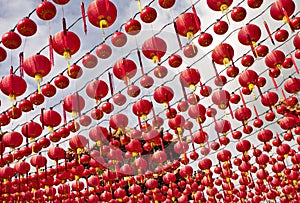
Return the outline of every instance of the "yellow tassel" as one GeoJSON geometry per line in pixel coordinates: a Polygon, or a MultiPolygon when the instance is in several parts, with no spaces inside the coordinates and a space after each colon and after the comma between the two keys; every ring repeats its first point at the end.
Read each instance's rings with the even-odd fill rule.
{"type": "Polygon", "coordinates": [[[71,59],[71,56],[70,51],[66,50],[65,50],[63,54],[64,59],[67,60],[71,59]]]}
{"type": "Polygon", "coordinates": [[[138,0],[138,3],[139,11],[142,12],[142,8],[140,0],[138,0]]]}
{"type": "Polygon", "coordinates": [[[103,42],[104,40],[105,42],[105,35],[104,28],[108,26],[108,21],[106,19],[102,19],[101,21],[100,19],[100,27],[102,31],[103,42]]]}
{"type": "Polygon", "coordinates": [[[152,58],[153,63],[157,63],[158,61],[158,56],[154,55],[152,58]]]}
{"type": "Polygon", "coordinates": [[[188,33],[187,31],[187,36],[188,40],[190,40],[194,37],[194,33],[190,31],[188,33]]]}
{"type": "Polygon", "coordinates": [[[230,24],[230,20],[229,19],[227,9],[228,11],[228,5],[227,4],[223,4],[220,6],[220,10],[223,11],[221,12],[226,14],[226,19],[227,17],[228,24],[230,24]]]}

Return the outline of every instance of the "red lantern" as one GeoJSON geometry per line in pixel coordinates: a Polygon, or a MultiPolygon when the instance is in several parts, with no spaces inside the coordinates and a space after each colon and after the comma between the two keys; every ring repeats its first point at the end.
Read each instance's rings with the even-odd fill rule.
{"type": "Polygon", "coordinates": [[[273,133],[272,131],[268,129],[263,129],[265,130],[261,130],[257,135],[258,140],[265,143],[270,141],[273,137],[273,133]]]}
{"type": "Polygon", "coordinates": [[[65,99],[63,101],[63,106],[64,110],[73,114],[79,113],[85,106],[85,101],[83,97],[77,94],[72,94],[65,97],[65,99]]]}
{"type": "Polygon", "coordinates": [[[7,57],[7,53],[4,48],[0,47],[0,62],[4,61],[6,58],[7,57]]]}
{"type": "Polygon", "coordinates": [[[221,109],[225,109],[229,106],[230,94],[229,95],[228,91],[224,90],[217,90],[219,91],[215,91],[212,95],[212,102],[216,105],[221,109]]]}
{"type": "Polygon", "coordinates": [[[258,8],[262,5],[263,1],[264,0],[247,0],[247,3],[249,7],[254,9],[258,8]]]}
{"type": "Polygon", "coordinates": [[[113,99],[114,103],[118,105],[119,106],[121,106],[125,104],[127,99],[126,100],[126,96],[122,95],[124,94],[119,93],[115,95],[114,94],[113,99]]]}
{"type": "Polygon", "coordinates": [[[25,80],[23,78],[12,73],[9,75],[4,77],[0,82],[1,91],[6,95],[12,100],[15,101],[17,96],[20,96],[25,93],[25,92],[27,88],[27,84],[25,80]]]}
{"type": "Polygon", "coordinates": [[[137,101],[133,104],[132,109],[133,113],[137,116],[142,117],[143,121],[146,117],[151,111],[153,107],[152,103],[150,101],[143,99],[137,101]]]}
{"type": "Polygon", "coordinates": [[[91,69],[96,67],[98,63],[98,60],[96,56],[92,54],[89,53],[85,55],[82,60],[82,63],[84,67],[91,69]]]}
{"type": "Polygon", "coordinates": [[[189,106],[188,110],[188,114],[190,118],[196,119],[197,122],[202,123],[206,120],[206,115],[205,117],[206,112],[206,108],[201,104],[195,104],[197,105],[193,105],[189,106]]]}
{"type": "Polygon", "coordinates": [[[25,60],[23,64],[23,68],[27,75],[34,78],[35,81],[39,83],[41,82],[44,76],[48,75],[48,74],[51,70],[51,64],[50,60],[46,57],[42,55],[38,54],[36,54],[29,57],[25,60]]]}
{"type": "Polygon", "coordinates": [[[168,71],[166,67],[164,66],[157,66],[154,70],[153,72],[155,76],[155,77],[160,78],[164,78],[168,73],[168,71]]]}
{"type": "Polygon", "coordinates": [[[176,54],[173,54],[169,57],[168,62],[169,66],[173,68],[178,68],[182,63],[182,57],[180,55],[176,54]]]}
{"type": "Polygon", "coordinates": [[[124,114],[118,113],[120,114],[116,114],[111,117],[109,123],[110,127],[111,127],[116,130],[123,130],[127,127],[128,123],[128,117],[124,114]]]}
{"type": "Polygon", "coordinates": [[[170,8],[175,4],[175,0],[158,0],[159,5],[163,8],[166,9],[170,8]]]}
{"type": "Polygon", "coordinates": [[[55,111],[50,109],[51,110],[47,110],[43,112],[44,113],[40,115],[40,120],[43,125],[48,127],[50,131],[51,130],[53,130],[51,129],[57,126],[61,123],[61,118],[60,114],[55,111]]]}
{"type": "Polygon", "coordinates": [[[200,74],[198,70],[193,68],[188,68],[186,69],[180,73],[180,80],[185,87],[189,87],[193,90],[194,90],[196,85],[200,82],[200,74]]]}
{"type": "Polygon", "coordinates": [[[233,0],[207,0],[207,4],[209,7],[211,9],[215,11],[226,11],[231,4],[232,4],[233,0]]]}
{"type": "Polygon", "coordinates": [[[279,29],[281,30],[277,30],[275,34],[275,39],[279,42],[283,42],[288,39],[289,35],[288,31],[284,29],[279,29]]]}
{"type": "Polygon", "coordinates": [[[30,164],[24,161],[19,161],[21,162],[17,162],[14,166],[14,170],[18,173],[21,174],[25,174],[29,172],[30,170],[30,164]]]}
{"type": "Polygon", "coordinates": [[[111,37],[111,43],[116,47],[123,47],[127,42],[127,38],[126,34],[125,34],[122,32],[118,31],[114,33],[111,37]]]}
{"type": "Polygon", "coordinates": [[[146,57],[154,62],[160,61],[160,60],[165,54],[167,49],[167,45],[164,40],[158,37],[152,37],[146,40],[145,40],[142,46],[142,52],[144,55],[146,57]]]}
{"type": "Polygon", "coordinates": [[[199,36],[198,41],[199,45],[205,47],[209,46],[212,42],[213,40],[213,38],[211,34],[209,33],[201,33],[199,36]]]}
{"type": "Polygon", "coordinates": [[[244,45],[248,45],[255,44],[260,39],[261,35],[261,31],[259,27],[257,25],[253,24],[248,24],[241,29],[238,34],[238,38],[239,42],[243,44],[244,45]]]}
{"type": "Polygon", "coordinates": [[[218,151],[217,158],[218,160],[222,162],[225,162],[230,160],[232,155],[231,156],[231,152],[225,149],[221,150],[219,153],[218,151]]]}
{"type": "Polygon", "coordinates": [[[55,76],[54,83],[57,88],[64,89],[68,87],[70,82],[69,81],[69,80],[66,76],[62,75],[60,75],[56,77],[55,76]]]}
{"type": "Polygon", "coordinates": [[[13,31],[10,31],[8,32],[3,35],[2,36],[2,43],[6,48],[11,49],[16,49],[21,45],[22,41],[21,37],[18,34],[13,31]]]}
{"type": "Polygon", "coordinates": [[[30,102],[35,105],[39,105],[43,103],[44,101],[44,96],[41,94],[37,92],[33,93],[30,97],[30,102]]]}
{"type": "Polygon", "coordinates": [[[70,0],[53,0],[54,3],[61,5],[63,5],[67,4],[70,0]]]}
{"type": "Polygon", "coordinates": [[[9,147],[13,149],[20,146],[22,144],[23,140],[23,139],[22,135],[18,132],[7,132],[9,133],[5,133],[2,138],[2,143],[3,143],[5,147],[9,147]]]}
{"type": "Polygon", "coordinates": [[[32,110],[33,110],[33,105],[31,101],[26,99],[23,99],[23,100],[19,102],[18,107],[22,112],[28,112],[32,110]]]}
{"type": "Polygon", "coordinates": [[[167,104],[172,100],[174,96],[174,92],[173,91],[170,87],[166,86],[162,86],[158,88],[154,91],[154,92],[153,96],[155,101],[158,103],[163,103],[167,104]]]}
{"type": "Polygon", "coordinates": [[[196,14],[192,13],[186,13],[182,14],[175,20],[176,30],[178,34],[188,38],[189,39],[191,39],[200,29],[200,27],[201,23],[199,18],[196,14]]]}
{"type": "Polygon", "coordinates": [[[279,98],[277,93],[276,92],[272,92],[270,91],[265,93],[264,93],[261,98],[261,103],[265,106],[272,108],[278,101],[279,98]]]}
{"type": "Polygon", "coordinates": [[[56,89],[54,85],[47,83],[49,84],[44,85],[41,89],[42,94],[47,97],[53,97],[56,93],[56,89]]]}
{"type": "Polygon", "coordinates": [[[287,79],[284,83],[284,87],[285,91],[286,91],[291,94],[297,94],[300,90],[300,79],[298,78],[291,78],[287,79]]]}
{"type": "Polygon", "coordinates": [[[72,149],[78,154],[80,154],[84,149],[88,143],[88,141],[86,137],[82,135],[76,135],[72,137],[69,141],[69,145],[71,148],[72,149]]]}
{"type": "Polygon", "coordinates": [[[295,10],[295,2],[294,4],[293,0],[276,0],[272,5],[270,9],[270,11],[271,17],[275,20],[282,20],[286,23],[290,23],[289,20],[289,16],[291,16],[295,10]]]}
{"type": "Polygon", "coordinates": [[[244,20],[247,14],[247,12],[245,8],[238,6],[240,7],[237,7],[233,8],[231,12],[231,16],[232,20],[236,22],[240,22],[244,20]]]}
{"type": "Polygon", "coordinates": [[[117,10],[115,6],[111,1],[105,0],[93,0],[88,7],[87,12],[88,18],[91,24],[99,28],[106,28],[110,26],[115,22],[117,15],[117,10]]]}
{"type": "Polygon", "coordinates": [[[151,7],[147,6],[148,7],[143,8],[141,12],[140,13],[140,17],[142,21],[146,23],[150,23],[154,22],[157,16],[157,13],[155,9],[151,7]]]}
{"type": "Polygon", "coordinates": [[[22,35],[26,37],[28,37],[34,35],[37,31],[37,26],[36,24],[32,19],[28,18],[24,18],[20,20],[17,24],[17,31],[22,35]]]}
{"type": "Polygon", "coordinates": [[[282,67],[281,66],[285,60],[285,55],[282,51],[278,50],[275,50],[267,54],[266,58],[265,59],[265,64],[270,68],[274,68],[278,69],[282,67]]]}
{"type": "Polygon", "coordinates": [[[140,22],[138,20],[134,19],[130,19],[130,21],[129,19],[125,25],[125,30],[127,34],[132,35],[136,35],[140,32],[142,27],[141,26],[140,22]]]}
{"type": "Polygon", "coordinates": [[[56,146],[58,147],[53,147],[49,148],[49,149],[47,153],[48,157],[56,162],[57,166],[55,167],[58,167],[58,160],[64,159],[65,157],[65,150],[63,148],[56,146]]]}
{"type": "Polygon", "coordinates": [[[68,76],[73,79],[77,79],[80,78],[83,72],[81,67],[75,64],[71,65],[67,72],[68,76]]]}
{"type": "Polygon", "coordinates": [[[226,43],[222,43],[215,47],[212,53],[212,58],[215,63],[222,65],[226,65],[231,61],[232,61],[234,55],[234,51],[231,45],[230,45],[226,43]]]}
{"type": "Polygon", "coordinates": [[[258,79],[258,75],[255,71],[251,70],[245,70],[244,73],[243,71],[239,77],[239,82],[242,87],[248,87],[250,91],[252,91],[254,87],[257,83],[258,79]]]}
{"type": "Polygon", "coordinates": [[[60,55],[61,55],[66,59],[68,59],[79,50],[80,46],[80,40],[78,36],[73,32],[69,31],[62,31],[55,34],[52,39],[52,44],[54,51],[60,55]]]}
{"type": "Polygon", "coordinates": [[[229,27],[227,22],[225,21],[219,20],[214,24],[213,29],[216,34],[221,35],[225,34],[228,30],[229,27]]]}
{"type": "Polygon", "coordinates": [[[136,75],[137,69],[136,65],[133,60],[127,59],[122,59],[118,61],[117,61],[113,67],[113,72],[116,77],[121,80],[125,81],[125,83],[127,83],[129,79],[130,79],[136,75]]]}
{"type": "Polygon", "coordinates": [[[37,155],[33,156],[30,160],[30,162],[33,167],[40,168],[45,167],[47,163],[47,161],[46,157],[45,157],[41,155],[37,155]]]}
{"type": "Polygon", "coordinates": [[[37,123],[33,121],[29,121],[31,122],[28,122],[22,126],[21,131],[24,136],[28,138],[32,139],[36,138],[41,135],[43,130],[40,124],[37,123]]]}
{"type": "Polygon", "coordinates": [[[36,13],[39,18],[43,20],[50,20],[54,18],[56,14],[56,8],[54,4],[48,1],[44,1],[40,3],[39,4],[36,8],[36,13]]]}
{"type": "Polygon", "coordinates": [[[106,59],[110,57],[112,53],[112,50],[110,46],[104,43],[102,44],[100,44],[96,49],[96,54],[99,58],[104,59],[106,59]]]}
{"type": "Polygon", "coordinates": [[[105,81],[101,80],[94,80],[88,84],[86,88],[86,92],[89,97],[94,99],[98,101],[105,97],[108,93],[108,86],[105,81]]]}
{"type": "Polygon", "coordinates": [[[247,125],[247,121],[251,118],[251,114],[252,114],[250,109],[246,107],[242,107],[237,109],[236,110],[234,115],[236,119],[242,122],[244,126],[247,125]]]}

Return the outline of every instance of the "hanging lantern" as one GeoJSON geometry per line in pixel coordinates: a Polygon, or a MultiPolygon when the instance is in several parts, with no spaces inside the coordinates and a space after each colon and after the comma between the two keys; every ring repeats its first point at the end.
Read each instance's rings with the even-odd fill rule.
{"type": "Polygon", "coordinates": [[[152,37],[146,40],[145,40],[142,46],[142,52],[146,58],[151,59],[154,63],[158,61],[159,62],[161,58],[165,55],[167,49],[167,45],[164,40],[158,37],[152,37]]]}
{"type": "Polygon", "coordinates": [[[126,34],[125,34],[122,32],[118,31],[114,33],[111,37],[111,43],[116,47],[123,47],[127,42],[127,38],[126,34]]]}
{"type": "Polygon", "coordinates": [[[183,14],[182,14],[175,20],[176,30],[179,35],[186,37],[189,39],[192,39],[195,34],[200,30],[200,27],[201,23],[199,18],[196,14],[192,13],[185,13],[183,14]]]}
{"type": "Polygon", "coordinates": [[[189,118],[190,117],[194,119],[199,123],[201,123],[205,122],[206,118],[205,113],[206,115],[206,108],[201,104],[195,104],[197,105],[193,105],[189,106],[188,111],[189,118]]]}
{"type": "Polygon", "coordinates": [[[204,32],[200,34],[198,40],[199,45],[205,47],[209,46],[212,42],[213,40],[213,38],[211,34],[210,33],[206,33],[204,32]]]}
{"type": "Polygon", "coordinates": [[[169,9],[170,8],[175,4],[175,0],[158,0],[159,5],[163,8],[165,9],[169,9]]]}
{"type": "Polygon", "coordinates": [[[248,45],[250,45],[252,51],[254,56],[257,57],[257,54],[255,50],[256,44],[259,40],[261,36],[261,30],[257,25],[253,24],[248,24],[242,28],[239,32],[238,35],[238,39],[240,43],[247,46],[248,45]]]}
{"type": "Polygon", "coordinates": [[[293,43],[295,47],[295,48],[300,49],[300,32],[299,32],[294,36],[293,43]]]}
{"type": "Polygon", "coordinates": [[[147,6],[145,7],[141,10],[140,15],[141,20],[145,23],[150,23],[154,22],[157,16],[157,13],[155,9],[151,7],[147,6]]]}
{"type": "Polygon", "coordinates": [[[63,5],[67,4],[70,0],[53,0],[53,2],[59,5],[63,5]]]}
{"type": "Polygon", "coordinates": [[[180,80],[185,87],[190,87],[190,89],[195,90],[196,87],[195,87],[200,81],[200,74],[198,70],[194,68],[188,68],[186,69],[180,73],[180,80]]]}
{"type": "Polygon", "coordinates": [[[44,1],[40,3],[39,3],[37,7],[36,8],[36,13],[39,18],[46,21],[49,20],[53,19],[55,17],[56,13],[56,8],[54,4],[48,1],[44,1]]]}
{"type": "Polygon", "coordinates": [[[127,34],[132,35],[136,35],[140,32],[142,27],[141,26],[140,22],[138,20],[134,19],[130,19],[130,21],[129,19],[125,25],[125,30],[127,34]]]}
{"type": "Polygon", "coordinates": [[[36,122],[32,121],[31,121],[29,122],[28,122],[22,126],[21,131],[24,137],[25,136],[26,138],[30,138],[30,140],[34,140],[32,139],[36,138],[41,135],[43,130],[40,124],[36,122]]]}
{"type": "Polygon", "coordinates": [[[215,11],[227,11],[229,6],[232,4],[233,0],[207,0],[207,4],[209,7],[211,9],[215,11]]]}
{"type": "Polygon", "coordinates": [[[229,106],[230,96],[229,92],[225,90],[218,90],[213,93],[211,99],[212,97],[212,102],[216,105],[221,109],[225,109],[229,106]]]}
{"type": "Polygon", "coordinates": [[[19,147],[22,143],[23,142],[23,138],[21,134],[18,132],[7,132],[9,133],[5,133],[2,138],[2,143],[3,143],[5,147],[10,147],[12,149],[19,147]]]}
{"type": "Polygon", "coordinates": [[[270,13],[272,18],[275,20],[282,20],[286,23],[289,23],[290,26],[290,21],[289,17],[294,13],[295,9],[295,4],[293,0],[276,0],[272,5],[270,9],[270,13]]]}
{"type": "Polygon", "coordinates": [[[269,68],[273,68],[280,69],[281,67],[281,66],[285,60],[285,54],[281,51],[279,50],[275,50],[267,54],[267,56],[265,58],[265,63],[269,68]]]}
{"type": "Polygon", "coordinates": [[[73,116],[75,116],[81,112],[85,106],[85,101],[83,97],[77,94],[69,94],[63,101],[63,107],[65,111],[72,113],[73,116]]]}
{"type": "Polygon", "coordinates": [[[87,95],[91,98],[95,99],[96,101],[100,100],[105,97],[108,93],[109,89],[108,90],[108,86],[105,81],[101,80],[94,80],[87,85],[86,90],[87,95]]]}
{"type": "MultiPolygon", "coordinates": [[[[50,60],[46,57],[42,55],[38,54],[36,54],[29,57],[25,60],[23,64],[23,68],[26,74],[34,78],[34,79],[38,84],[38,90],[40,87],[40,82],[42,82],[44,76],[48,75],[48,74],[51,70],[51,64],[50,60]]],[[[38,93],[40,91],[39,89],[38,93]]]]}
{"type": "Polygon", "coordinates": [[[56,162],[56,166],[58,170],[58,161],[65,158],[65,150],[63,148],[56,146],[57,147],[53,147],[49,148],[48,152],[47,153],[48,157],[56,162]]]}
{"type": "Polygon", "coordinates": [[[25,80],[23,78],[12,73],[9,75],[4,77],[0,82],[1,91],[6,95],[10,97],[8,98],[13,101],[14,101],[17,99],[15,98],[24,94],[27,88],[27,84],[25,80]]]}
{"type": "Polygon", "coordinates": [[[233,8],[231,12],[231,16],[232,20],[236,22],[240,22],[244,20],[247,14],[247,12],[245,8],[239,6],[234,8],[233,8]]]}
{"type": "Polygon", "coordinates": [[[214,24],[213,29],[216,34],[221,35],[225,34],[228,30],[229,26],[227,22],[222,20],[219,20],[214,24]]]}
{"type": "Polygon", "coordinates": [[[46,157],[45,157],[41,155],[36,155],[32,157],[31,156],[30,163],[32,166],[38,168],[36,169],[40,168],[45,167],[47,163],[47,161],[46,157]]]}
{"type": "Polygon", "coordinates": [[[43,126],[47,126],[51,132],[53,128],[58,126],[61,122],[61,118],[60,114],[55,111],[50,109],[50,110],[43,111],[41,115],[40,116],[40,120],[43,126]]]}
{"type": "Polygon", "coordinates": [[[128,123],[128,117],[124,114],[119,113],[114,115],[110,118],[109,123],[110,127],[114,129],[114,130],[121,131],[125,132],[125,128],[127,127],[128,123]]]}
{"type": "Polygon", "coordinates": [[[226,43],[222,43],[215,47],[213,51],[212,52],[212,60],[216,63],[222,65],[228,65],[230,61],[234,60],[233,59],[234,54],[234,50],[233,50],[232,46],[226,43]]]}
{"type": "Polygon", "coordinates": [[[69,78],[63,75],[59,75],[55,77],[54,82],[55,86],[60,89],[64,89],[68,87],[70,83],[69,79],[67,79],[69,78]]]}
{"type": "Polygon", "coordinates": [[[24,18],[20,20],[17,24],[17,31],[22,35],[26,37],[33,36],[37,31],[37,26],[36,24],[32,19],[28,18],[24,18]]]}
{"type": "Polygon", "coordinates": [[[262,5],[263,1],[264,0],[247,0],[247,3],[249,7],[254,9],[258,8],[262,5]]]}
{"type": "Polygon", "coordinates": [[[44,85],[43,87],[42,85],[41,92],[45,97],[53,97],[56,93],[56,89],[54,85],[47,83],[49,84],[44,85]]]}
{"type": "Polygon", "coordinates": [[[130,79],[136,75],[137,69],[135,62],[129,59],[122,59],[118,61],[117,61],[113,67],[113,73],[118,79],[122,80],[127,84],[130,79]]]}
{"type": "Polygon", "coordinates": [[[4,61],[6,58],[7,57],[7,53],[5,49],[1,47],[0,48],[0,62],[4,61]]]}
{"type": "Polygon", "coordinates": [[[153,107],[152,103],[150,101],[143,99],[137,101],[133,104],[132,108],[132,112],[137,116],[140,117],[144,120],[145,120],[147,116],[151,111],[153,107]]]}
{"type": "Polygon", "coordinates": [[[2,36],[2,43],[6,48],[11,49],[16,49],[21,46],[22,41],[21,37],[17,33],[13,31],[10,31],[8,32],[3,35],[2,36]]]}
{"type": "Polygon", "coordinates": [[[103,0],[93,0],[88,7],[87,12],[88,18],[91,24],[97,27],[100,27],[101,29],[106,28],[110,26],[115,22],[117,15],[117,10],[115,6],[111,1],[103,0]]]}
{"type": "Polygon", "coordinates": [[[251,92],[257,83],[258,79],[258,75],[255,71],[251,70],[248,69],[248,70],[243,71],[240,75],[238,79],[239,80],[239,84],[243,87],[249,88],[249,89],[251,92]]]}
{"type": "Polygon", "coordinates": [[[112,53],[112,51],[111,47],[107,44],[103,43],[104,44],[100,44],[96,49],[96,54],[99,58],[104,59],[106,59],[110,57],[112,53]]]}
{"type": "Polygon", "coordinates": [[[174,95],[174,93],[172,89],[170,87],[166,86],[162,86],[158,88],[154,91],[154,92],[153,96],[155,101],[158,103],[166,104],[169,105],[169,102],[173,99],[174,95]]]}
{"type": "Polygon", "coordinates": [[[72,55],[73,55],[79,50],[80,46],[80,40],[78,36],[73,32],[69,31],[62,31],[55,34],[52,39],[52,44],[54,51],[60,55],[61,55],[66,59],[70,59],[72,55]]]}
{"type": "Polygon", "coordinates": [[[74,150],[75,153],[80,154],[81,154],[88,143],[88,141],[86,137],[82,135],[76,135],[74,136],[69,140],[69,144],[70,148],[74,150]]]}
{"type": "Polygon", "coordinates": [[[72,64],[67,72],[68,76],[73,79],[77,79],[80,78],[83,73],[82,68],[79,66],[75,64],[73,64],[73,66],[72,64]]]}
{"type": "Polygon", "coordinates": [[[265,106],[270,107],[271,111],[273,106],[274,108],[274,105],[278,102],[279,98],[277,93],[276,92],[272,92],[270,91],[265,93],[264,93],[262,97],[261,98],[261,103],[265,106]]]}
{"type": "Polygon", "coordinates": [[[285,91],[291,94],[297,94],[300,90],[300,79],[298,78],[291,78],[287,79],[284,83],[284,87],[285,91]]]}
{"type": "Polygon", "coordinates": [[[93,54],[87,53],[82,59],[82,63],[85,68],[91,69],[96,67],[98,63],[98,61],[97,57],[93,54]]]}

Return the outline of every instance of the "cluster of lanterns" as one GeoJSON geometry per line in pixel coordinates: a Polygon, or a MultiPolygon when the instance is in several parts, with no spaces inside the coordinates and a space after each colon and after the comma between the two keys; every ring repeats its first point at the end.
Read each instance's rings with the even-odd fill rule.
{"type": "MultiPolygon", "coordinates": [[[[8,105],[1,106],[0,123],[0,201],[5,202],[164,202],[256,202],[300,202],[300,186],[299,172],[300,157],[300,107],[299,103],[300,81],[298,68],[300,56],[300,23],[295,0],[275,0],[262,12],[258,10],[267,2],[252,0],[236,2],[229,0],[211,0],[186,3],[189,7],[172,19],[158,32],[143,40],[141,44],[118,58],[111,57],[116,49],[126,50],[126,46],[143,32],[143,26],[156,23],[160,13],[177,9],[175,0],[157,0],[142,8],[143,0],[138,0],[139,14],[126,21],[119,16],[118,2],[110,0],[92,0],[86,10],[84,2],[81,3],[81,17],[73,25],[82,21],[84,34],[88,35],[88,22],[99,29],[104,40],[91,49],[78,60],[74,60],[85,42],[77,32],[66,26],[66,17],[62,17],[63,30],[48,35],[47,54],[40,52],[27,56],[24,52],[18,53],[19,67],[15,68],[10,64],[9,74],[3,76],[0,82],[0,90],[10,101],[8,105]],[[201,6],[205,6],[212,15],[223,15],[209,26],[201,18],[201,6]],[[57,62],[60,58],[67,66],[59,75],[53,74],[57,62]],[[168,25],[172,28],[174,36],[170,39],[160,35],[168,25]],[[204,64],[207,70],[199,65],[202,61],[200,48],[208,51],[204,54],[210,61],[204,64]],[[99,74],[88,78],[82,73],[97,70],[99,74]],[[109,29],[119,23],[121,28],[110,34],[109,29]],[[33,93],[25,95],[32,86],[30,80],[36,82],[33,93]],[[232,31],[232,24],[241,22],[242,26],[232,31]],[[111,67],[105,68],[101,66],[108,60],[112,63],[111,67]],[[255,12],[256,17],[250,20],[248,11],[255,12]],[[270,16],[267,21],[261,20],[260,15],[270,16]],[[179,46],[178,50],[169,50],[175,44],[179,46]],[[227,40],[232,34],[236,43],[227,40]],[[214,38],[225,38],[217,44],[214,38]],[[205,76],[213,71],[211,80],[205,76]],[[75,92],[67,91],[75,86],[75,92]],[[59,103],[49,107],[52,101],[59,103]],[[23,116],[32,114],[31,119],[23,116]],[[123,87],[118,90],[116,83],[123,87]],[[151,70],[144,64],[150,64],[151,70]]],[[[39,24],[34,21],[31,15],[21,19],[14,29],[2,35],[0,51],[0,62],[7,63],[7,49],[14,55],[26,37],[33,37],[37,33],[39,24]]],[[[34,11],[41,22],[52,22],[57,15],[57,7],[72,3],[68,0],[43,1],[38,4],[34,11]]]]}

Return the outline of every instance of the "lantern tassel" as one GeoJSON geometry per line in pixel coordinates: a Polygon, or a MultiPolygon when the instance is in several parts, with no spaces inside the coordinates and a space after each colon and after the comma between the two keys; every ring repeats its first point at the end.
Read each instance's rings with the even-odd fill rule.
{"type": "Polygon", "coordinates": [[[232,119],[234,119],[234,117],[232,109],[230,104],[228,105],[232,119]]]}
{"type": "Polygon", "coordinates": [[[81,11],[83,23],[83,27],[85,35],[87,34],[87,25],[86,20],[85,9],[84,2],[81,2],[81,11]]]}
{"type": "Polygon", "coordinates": [[[142,12],[142,6],[140,0],[137,0],[138,5],[140,13],[142,12]]]}
{"type": "Polygon", "coordinates": [[[242,101],[244,107],[246,107],[246,103],[242,93],[243,92],[239,91],[242,101]]]}
{"type": "MultiPolygon", "coordinates": [[[[66,126],[67,122],[67,118],[65,109],[63,107],[63,117],[64,123],[66,126]]],[[[62,104],[64,107],[64,102],[62,104]]]]}
{"type": "Polygon", "coordinates": [[[273,45],[275,45],[275,43],[272,36],[271,32],[268,25],[266,21],[264,21],[264,25],[267,31],[269,37],[273,45]]]}
{"type": "Polygon", "coordinates": [[[122,74],[124,78],[123,77],[125,85],[127,86],[128,84],[128,76],[127,78],[126,73],[124,65],[124,58],[123,60],[122,58],[121,65],[122,74]]]}
{"type": "Polygon", "coordinates": [[[20,65],[20,76],[23,77],[24,77],[24,67],[23,69],[24,55],[22,51],[19,55],[20,65]]]}
{"type": "Polygon", "coordinates": [[[256,118],[259,118],[259,115],[255,106],[253,104],[254,113],[255,111],[256,118]]]}
{"type": "Polygon", "coordinates": [[[111,95],[112,97],[114,94],[114,88],[113,81],[113,77],[112,73],[108,72],[109,80],[110,89],[111,95]]]}
{"type": "Polygon", "coordinates": [[[65,39],[64,43],[66,43],[67,27],[66,24],[66,20],[64,17],[62,20],[63,27],[64,37],[64,41],[65,39]]]}
{"type": "Polygon", "coordinates": [[[285,101],[287,99],[285,93],[283,89],[281,87],[281,92],[284,99],[285,101]]]}
{"type": "MultiPolygon", "coordinates": [[[[80,105],[80,101],[78,91],[76,94],[77,105],[78,111],[78,116],[81,117],[80,105]]],[[[73,124],[76,124],[76,121],[74,121],[75,123],[73,124]]]]}
{"type": "Polygon", "coordinates": [[[53,48],[53,44],[52,37],[50,34],[49,39],[49,56],[52,67],[54,65],[54,61],[53,48]]]}
{"type": "Polygon", "coordinates": [[[194,20],[195,18],[196,25],[199,29],[200,31],[201,29],[201,27],[199,23],[197,12],[194,6],[194,4],[192,4],[192,9],[194,16],[194,20]]]}
{"type": "Polygon", "coordinates": [[[139,63],[141,70],[142,75],[144,75],[144,71],[142,62],[141,57],[140,51],[141,50],[137,49],[137,52],[139,63]]]}
{"type": "Polygon", "coordinates": [[[160,58],[161,59],[159,54],[159,50],[157,45],[156,40],[155,41],[152,37],[151,39],[153,44],[156,52],[156,56],[153,57],[153,61],[156,62],[156,61],[160,62],[160,58]]]}
{"type": "Polygon", "coordinates": [[[277,90],[278,90],[278,86],[275,79],[272,77],[271,77],[273,84],[276,89],[277,90]]]}
{"type": "Polygon", "coordinates": [[[41,117],[42,127],[44,130],[44,108],[41,108],[41,117]]]}
{"type": "Polygon", "coordinates": [[[213,60],[212,59],[212,64],[217,78],[218,76],[219,78],[219,73],[218,72],[215,64],[213,60]]]}
{"type": "Polygon", "coordinates": [[[180,50],[182,49],[182,45],[178,32],[175,22],[175,20],[173,23],[176,35],[178,43],[180,50]]]}
{"type": "Polygon", "coordinates": [[[292,54],[290,54],[292,61],[293,64],[297,73],[298,75],[299,73],[299,69],[296,63],[292,54]]]}

